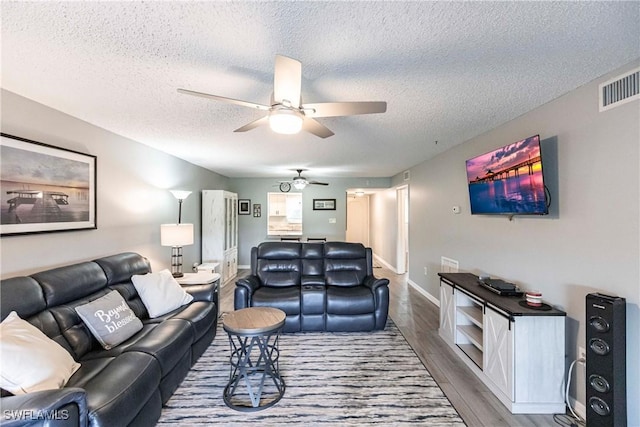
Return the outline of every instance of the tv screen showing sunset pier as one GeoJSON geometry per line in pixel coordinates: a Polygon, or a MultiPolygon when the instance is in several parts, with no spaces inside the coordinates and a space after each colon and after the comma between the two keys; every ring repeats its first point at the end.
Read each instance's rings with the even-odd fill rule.
{"type": "Polygon", "coordinates": [[[539,136],[536,135],[500,148],[466,161],[467,180],[469,187],[472,214],[547,214],[548,210],[544,184],[539,136]]]}

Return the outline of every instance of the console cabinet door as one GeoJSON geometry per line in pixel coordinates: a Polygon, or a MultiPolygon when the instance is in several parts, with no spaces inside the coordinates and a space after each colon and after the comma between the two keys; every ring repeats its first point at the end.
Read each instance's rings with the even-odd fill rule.
{"type": "Polygon", "coordinates": [[[510,319],[503,314],[487,306],[485,310],[484,319],[484,331],[483,338],[484,344],[483,365],[484,363],[483,372],[512,402],[514,400],[513,385],[513,336],[510,323],[510,319]]]}
{"type": "Polygon", "coordinates": [[[451,343],[455,343],[455,336],[456,328],[455,315],[456,311],[454,293],[454,288],[443,281],[440,281],[440,329],[439,334],[445,339],[451,343]]]}

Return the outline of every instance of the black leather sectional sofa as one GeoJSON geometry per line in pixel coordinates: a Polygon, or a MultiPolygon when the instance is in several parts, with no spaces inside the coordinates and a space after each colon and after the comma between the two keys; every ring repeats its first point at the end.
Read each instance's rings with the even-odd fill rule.
{"type": "Polygon", "coordinates": [[[274,307],[283,310],[287,316],[283,332],[312,331],[363,331],[384,329],[387,320],[389,299],[388,280],[375,278],[373,274],[371,249],[357,243],[334,242],[320,243],[264,242],[251,250],[251,275],[240,279],[236,283],[234,302],[236,310],[248,307],[274,307]]]}
{"type": "Polygon", "coordinates": [[[31,425],[36,417],[63,413],[62,419],[48,421],[36,420],[35,425],[96,426],[153,426],[160,417],[161,409],[187,374],[190,368],[209,345],[215,336],[218,315],[217,284],[188,286],[184,289],[195,297],[192,302],[160,317],[151,319],[131,280],[132,275],[149,273],[151,267],[145,258],[135,253],[124,253],[41,272],[25,277],[17,277],[0,281],[0,313],[3,320],[12,311],[39,329],[66,349],[81,366],[62,389],[41,391],[10,397],[4,390],[1,404],[4,415],[2,425],[31,425]],[[103,349],[75,312],[74,308],[105,295],[112,290],[117,290],[142,322],[144,327],[130,338],[110,350],[103,349]]]}

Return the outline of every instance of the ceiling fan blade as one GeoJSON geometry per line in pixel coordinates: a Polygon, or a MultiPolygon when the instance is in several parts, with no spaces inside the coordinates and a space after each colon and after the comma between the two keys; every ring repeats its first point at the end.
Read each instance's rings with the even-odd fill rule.
{"type": "Polygon", "coordinates": [[[308,184],[317,185],[322,185],[326,186],[330,184],[316,181],[308,181],[308,184]]]}
{"type": "Polygon", "coordinates": [[[303,104],[302,108],[303,108],[306,117],[326,117],[345,116],[365,114],[383,113],[386,112],[387,102],[330,102],[328,103],[321,103],[303,104]]]}
{"type": "Polygon", "coordinates": [[[201,97],[234,104],[256,109],[268,111],[270,107],[265,105],[244,101],[215,95],[209,94],[183,89],[177,89],[178,92],[184,94],[201,97]]]}
{"type": "Polygon", "coordinates": [[[311,133],[321,138],[326,138],[335,134],[329,129],[315,120],[307,117],[303,122],[302,129],[307,132],[311,133]]]}
{"type": "Polygon", "coordinates": [[[276,55],[274,77],[274,88],[273,97],[275,103],[284,103],[288,102],[292,106],[296,108],[300,107],[301,89],[301,63],[297,60],[280,55],[276,55]]]}
{"type": "Polygon", "coordinates": [[[268,116],[265,116],[261,118],[251,122],[233,131],[236,132],[245,132],[253,129],[259,126],[264,124],[268,124],[268,116]]]}

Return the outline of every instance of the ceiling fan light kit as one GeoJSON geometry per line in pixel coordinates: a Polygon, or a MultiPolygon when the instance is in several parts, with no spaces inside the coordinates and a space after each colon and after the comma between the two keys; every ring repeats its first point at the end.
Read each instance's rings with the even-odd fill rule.
{"type": "Polygon", "coordinates": [[[271,106],[178,88],[179,93],[197,96],[269,112],[268,116],[253,121],[235,130],[235,132],[245,132],[267,123],[274,132],[282,134],[295,134],[303,130],[321,138],[326,138],[332,136],[333,132],[315,119],[319,117],[330,117],[382,113],[386,112],[386,102],[337,102],[302,104],[301,95],[301,87],[302,77],[301,70],[302,64],[297,60],[281,55],[276,55],[274,75],[274,90],[271,98],[271,106]]]}
{"type": "Polygon", "coordinates": [[[269,124],[271,129],[275,132],[281,134],[296,134],[302,129],[303,121],[303,115],[299,111],[283,108],[273,109],[269,114],[269,124]]]}
{"type": "Polygon", "coordinates": [[[308,185],[319,185],[326,186],[330,185],[327,183],[316,181],[311,181],[301,175],[303,169],[296,169],[298,175],[294,177],[291,181],[280,181],[279,187],[281,192],[289,192],[292,186],[297,190],[302,190],[308,185]]]}
{"type": "Polygon", "coordinates": [[[296,180],[293,182],[293,186],[298,190],[302,190],[306,187],[307,183],[305,180],[296,180]]]}

